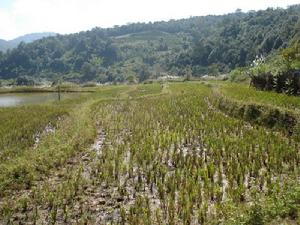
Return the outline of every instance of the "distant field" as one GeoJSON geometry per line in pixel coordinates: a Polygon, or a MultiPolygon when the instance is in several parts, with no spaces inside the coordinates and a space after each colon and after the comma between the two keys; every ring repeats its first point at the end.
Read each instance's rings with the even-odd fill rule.
{"type": "Polygon", "coordinates": [[[93,88],[93,92],[76,98],[40,105],[0,109],[0,129],[0,224],[21,223],[46,224],[205,224],[299,224],[300,210],[299,162],[300,164],[299,141],[292,137],[262,126],[255,125],[230,116],[218,110],[213,101],[216,89],[224,96],[244,102],[254,101],[274,107],[281,107],[298,110],[300,105],[296,98],[270,93],[261,93],[246,87],[223,83],[208,84],[199,82],[176,82],[133,85],[121,85],[98,87],[93,88]]]}
{"type": "Polygon", "coordinates": [[[175,35],[165,32],[158,31],[154,32],[150,32],[143,32],[130,34],[128,35],[118,36],[114,39],[116,43],[132,44],[137,45],[143,43],[148,43],[150,39],[151,41],[155,42],[163,40],[164,42],[168,44],[168,46],[172,48],[180,46],[182,41],[180,35],[175,35]]]}

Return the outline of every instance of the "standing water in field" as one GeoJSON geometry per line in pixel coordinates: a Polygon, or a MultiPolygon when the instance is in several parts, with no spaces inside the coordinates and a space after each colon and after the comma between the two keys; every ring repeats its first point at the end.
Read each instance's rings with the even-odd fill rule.
{"type": "MultiPolygon", "coordinates": [[[[58,94],[54,92],[52,93],[16,93],[4,94],[0,94],[0,107],[10,107],[22,105],[37,104],[44,103],[48,101],[53,101],[58,100],[58,94]]],[[[81,94],[79,93],[62,93],[61,95],[61,99],[69,98],[78,96],[81,94]]]]}

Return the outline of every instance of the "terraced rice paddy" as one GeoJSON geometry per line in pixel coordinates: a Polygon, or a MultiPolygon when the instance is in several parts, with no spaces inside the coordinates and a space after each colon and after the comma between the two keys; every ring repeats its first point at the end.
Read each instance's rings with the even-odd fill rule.
{"type": "Polygon", "coordinates": [[[95,92],[74,100],[66,100],[57,105],[52,103],[45,105],[12,108],[1,111],[1,118],[0,133],[7,136],[1,139],[0,148],[0,224],[245,224],[299,224],[300,189],[299,180],[300,145],[297,139],[274,129],[270,129],[228,116],[214,105],[214,91],[212,86],[194,82],[102,87],[95,92]],[[54,132],[41,132],[50,123],[54,132]],[[40,131],[39,141],[35,144],[36,132],[40,131]]]}

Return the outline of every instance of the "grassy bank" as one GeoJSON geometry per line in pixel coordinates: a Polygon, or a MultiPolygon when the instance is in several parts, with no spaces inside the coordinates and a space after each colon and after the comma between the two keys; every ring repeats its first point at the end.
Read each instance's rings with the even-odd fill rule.
{"type": "Polygon", "coordinates": [[[239,85],[237,84],[216,82],[209,84],[213,89],[213,93],[210,100],[213,105],[220,110],[230,116],[244,120],[254,124],[262,126],[279,131],[287,135],[291,135],[298,140],[300,139],[300,120],[299,101],[298,97],[289,96],[272,92],[264,92],[258,91],[245,85],[239,85]]]}
{"type": "Polygon", "coordinates": [[[273,92],[259,91],[247,85],[230,83],[226,83],[221,86],[220,90],[222,94],[229,97],[243,102],[252,103],[258,103],[263,105],[267,105],[272,107],[276,107],[288,110],[291,110],[300,111],[300,104],[299,97],[293,96],[289,96],[285,94],[281,94],[273,92]]]}

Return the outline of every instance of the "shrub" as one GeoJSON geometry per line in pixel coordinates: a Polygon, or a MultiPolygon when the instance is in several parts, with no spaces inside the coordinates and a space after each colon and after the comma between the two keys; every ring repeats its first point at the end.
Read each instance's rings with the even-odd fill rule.
{"type": "Polygon", "coordinates": [[[289,95],[299,95],[300,93],[300,70],[288,70],[290,71],[282,72],[278,73],[277,75],[273,75],[269,72],[251,76],[251,86],[255,87],[256,89],[261,90],[269,91],[273,90],[279,93],[283,92],[289,95]]]}
{"type": "Polygon", "coordinates": [[[229,80],[232,82],[245,82],[249,81],[250,78],[245,71],[241,68],[237,68],[237,69],[231,71],[229,75],[229,80]]]}
{"type": "Polygon", "coordinates": [[[250,215],[248,221],[245,223],[248,225],[263,225],[264,223],[264,217],[262,209],[262,207],[256,203],[251,207],[250,211],[250,215]]]}

